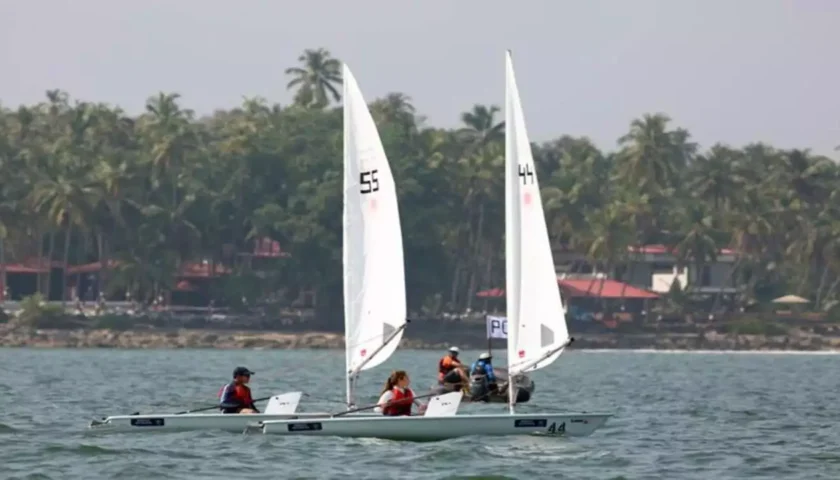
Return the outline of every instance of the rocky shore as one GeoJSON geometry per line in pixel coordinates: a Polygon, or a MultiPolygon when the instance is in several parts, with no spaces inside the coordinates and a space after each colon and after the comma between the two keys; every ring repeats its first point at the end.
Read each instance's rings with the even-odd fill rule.
{"type": "MultiPolygon", "coordinates": [[[[190,329],[153,329],[131,330],[93,329],[51,329],[9,328],[0,327],[0,347],[67,348],[125,348],[134,349],[199,348],[234,349],[260,348],[271,349],[344,349],[343,334],[326,332],[285,332],[190,329]]],[[[695,334],[660,333],[656,334],[610,333],[575,335],[574,349],[646,349],[669,350],[748,350],[752,351],[771,350],[810,351],[840,350],[840,337],[807,334],[779,336],[734,334],[709,331],[695,334]]],[[[427,339],[433,331],[426,335],[407,335],[402,341],[401,348],[414,349],[445,349],[450,343],[427,339]]],[[[438,338],[446,338],[464,348],[481,349],[486,347],[486,339],[434,335],[438,338]]]]}

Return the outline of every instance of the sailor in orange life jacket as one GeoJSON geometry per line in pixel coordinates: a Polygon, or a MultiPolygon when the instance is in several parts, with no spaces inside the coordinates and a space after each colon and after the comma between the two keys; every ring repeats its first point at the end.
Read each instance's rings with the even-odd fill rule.
{"type": "Polygon", "coordinates": [[[407,386],[411,383],[408,375],[405,371],[399,370],[393,372],[388,379],[382,392],[375,412],[388,416],[407,416],[411,415],[412,405],[416,404],[420,407],[418,413],[422,413],[425,409],[425,405],[416,400],[413,391],[407,386]]]}
{"type": "Polygon", "coordinates": [[[223,413],[237,413],[248,414],[259,413],[253,401],[250,389],[247,385],[253,372],[244,367],[237,367],[233,373],[233,381],[224,387],[219,393],[220,401],[220,408],[223,413]]]}
{"type": "Polygon", "coordinates": [[[466,367],[458,360],[459,350],[458,346],[451,346],[447,355],[442,358],[439,362],[438,384],[442,385],[445,383],[458,383],[465,380],[465,375],[462,370],[466,367]],[[456,372],[457,376],[451,372],[456,372]]]}

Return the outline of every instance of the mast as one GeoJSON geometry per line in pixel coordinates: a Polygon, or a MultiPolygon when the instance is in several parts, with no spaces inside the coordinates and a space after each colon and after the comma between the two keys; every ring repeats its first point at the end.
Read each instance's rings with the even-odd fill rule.
{"type": "Polygon", "coordinates": [[[516,412],[514,406],[516,397],[515,386],[515,376],[510,367],[516,346],[519,316],[519,268],[520,256],[518,251],[520,236],[520,227],[518,205],[517,183],[513,171],[518,167],[515,156],[514,119],[510,96],[511,92],[510,78],[511,62],[511,50],[506,50],[505,100],[505,203],[506,223],[506,304],[508,325],[507,346],[508,376],[508,400],[509,410],[512,415],[516,412]]]}
{"type": "MultiPolygon", "coordinates": [[[[350,372],[350,355],[351,345],[350,316],[352,309],[348,304],[348,282],[351,278],[348,274],[348,260],[349,256],[348,237],[349,205],[348,190],[354,186],[350,180],[352,173],[349,142],[351,119],[351,113],[347,103],[348,96],[347,65],[342,64],[343,92],[342,98],[343,104],[343,166],[344,170],[343,195],[343,256],[344,306],[345,338],[345,372],[350,372]]],[[[346,403],[348,409],[352,408],[354,401],[352,380],[350,374],[345,374],[346,390],[346,403]]]]}

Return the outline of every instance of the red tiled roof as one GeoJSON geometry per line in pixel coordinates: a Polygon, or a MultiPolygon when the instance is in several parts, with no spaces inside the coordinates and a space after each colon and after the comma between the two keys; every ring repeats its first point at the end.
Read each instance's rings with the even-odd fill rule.
{"type": "Polygon", "coordinates": [[[5,269],[6,273],[11,274],[22,274],[27,273],[31,274],[44,273],[48,272],[46,265],[42,267],[34,266],[29,266],[21,264],[6,264],[5,269]]]}
{"type": "Polygon", "coordinates": [[[608,279],[565,279],[557,281],[561,286],[571,297],[625,298],[644,299],[652,299],[660,297],[657,294],[619,281],[608,279]]]}
{"type": "Polygon", "coordinates": [[[481,297],[486,297],[490,298],[503,297],[504,295],[504,290],[500,288],[493,288],[487,290],[481,291],[476,294],[476,296],[481,297]]]}
{"type": "MultiPolygon", "coordinates": [[[[206,278],[210,276],[211,268],[209,263],[194,262],[188,262],[183,264],[179,272],[176,276],[182,278],[206,278]]],[[[87,264],[79,265],[69,267],[67,273],[69,275],[77,274],[92,273],[100,271],[102,267],[100,261],[87,264]]],[[[230,269],[220,264],[215,264],[216,275],[221,275],[231,273],[230,269]]],[[[113,268],[120,264],[112,259],[109,263],[110,268],[113,268]]]]}
{"type": "MultiPolygon", "coordinates": [[[[572,297],[622,298],[643,299],[652,299],[659,298],[658,294],[619,281],[608,279],[603,279],[603,287],[601,279],[558,279],[558,285],[563,289],[565,294],[572,297]]],[[[480,291],[476,295],[480,297],[495,298],[502,297],[506,294],[502,288],[494,288],[488,290],[480,291]]]]}
{"type": "MultiPolygon", "coordinates": [[[[102,267],[101,262],[92,262],[94,263],[76,265],[68,267],[67,271],[67,275],[83,274],[90,273],[98,272],[102,267]]],[[[109,268],[115,268],[119,263],[113,260],[108,261],[109,268]]]]}
{"type": "MultiPolygon", "coordinates": [[[[635,246],[628,246],[627,248],[629,252],[633,252],[647,254],[672,254],[671,250],[666,246],[661,244],[656,244],[654,245],[646,245],[641,247],[635,246]]],[[[725,248],[721,248],[718,253],[724,255],[734,254],[736,253],[733,249],[725,248]]]]}
{"type": "Polygon", "coordinates": [[[188,291],[196,291],[199,289],[194,285],[186,280],[180,280],[176,285],[174,289],[174,290],[187,292],[188,291]]]}
{"type": "Polygon", "coordinates": [[[39,273],[48,273],[51,267],[54,268],[60,268],[63,266],[63,262],[55,261],[50,262],[45,258],[36,258],[28,258],[21,262],[13,264],[6,264],[5,267],[7,273],[15,274],[20,273],[28,273],[32,274],[39,273]]]}

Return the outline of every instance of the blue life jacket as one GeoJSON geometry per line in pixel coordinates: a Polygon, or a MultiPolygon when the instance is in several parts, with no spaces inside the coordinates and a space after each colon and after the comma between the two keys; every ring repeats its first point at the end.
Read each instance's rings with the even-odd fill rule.
{"type": "Polygon", "coordinates": [[[471,365],[470,374],[473,375],[479,375],[483,373],[487,378],[489,382],[495,382],[496,378],[493,369],[492,363],[486,360],[478,360],[471,365]]]}

